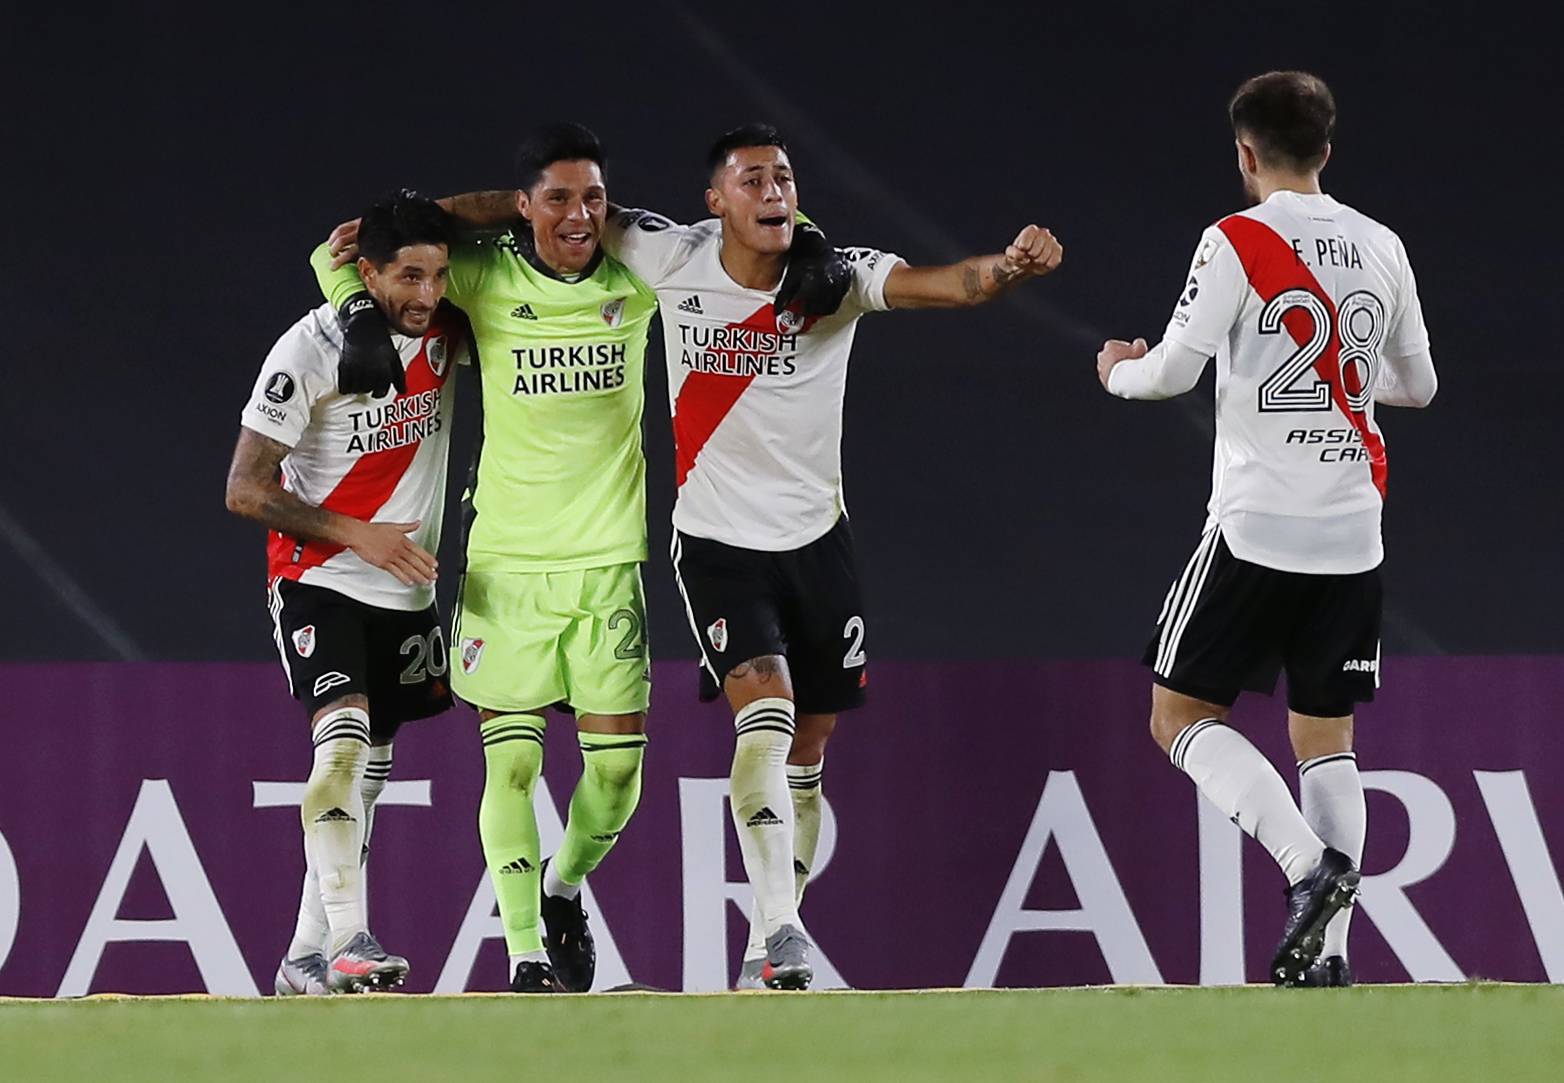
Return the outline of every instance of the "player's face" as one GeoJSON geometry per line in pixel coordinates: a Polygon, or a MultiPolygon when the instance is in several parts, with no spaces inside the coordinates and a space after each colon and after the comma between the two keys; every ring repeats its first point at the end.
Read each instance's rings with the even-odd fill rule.
{"type": "Polygon", "coordinates": [[[597,163],[589,160],[563,160],[549,164],[531,190],[519,192],[517,202],[519,213],[531,223],[537,253],[545,264],[559,273],[572,274],[582,271],[595,255],[603,231],[607,207],[606,190],[601,170],[597,163]]]}
{"type": "Polygon", "coordinates": [[[761,253],[774,254],[786,252],[791,245],[797,204],[797,195],[792,168],[786,152],[777,147],[751,147],[734,150],[716,174],[707,195],[708,209],[723,219],[725,239],[761,253]]]}
{"type": "Polygon", "coordinates": [[[417,337],[427,332],[434,313],[447,288],[449,264],[447,247],[442,244],[416,244],[399,249],[394,260],[379,269],[367,260],[360,260],[360,271],[366,285],[398,333],[417,337]]]}

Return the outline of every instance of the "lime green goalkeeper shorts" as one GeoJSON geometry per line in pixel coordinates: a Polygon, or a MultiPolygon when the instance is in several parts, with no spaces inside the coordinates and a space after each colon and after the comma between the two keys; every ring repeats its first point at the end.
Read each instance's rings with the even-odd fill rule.
{"type": "Polygon", "coordinates": [[[551,572],[470,571],[465,575],[456,609],[453,631],[452,688],[461,699],[477,708],[506,712],[537,711],[556,704],[567,704],[578,714],[629,714],[647,711],[650,693],[650,665],[646,636],[645,605],[639,565],[631,563],[598,568],[551,572]]]}

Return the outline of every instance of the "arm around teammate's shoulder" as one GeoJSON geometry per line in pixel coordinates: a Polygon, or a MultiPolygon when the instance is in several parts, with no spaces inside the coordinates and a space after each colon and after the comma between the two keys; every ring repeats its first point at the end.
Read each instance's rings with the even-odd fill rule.
{"type": "Polygon", "coordinates": [[[1025,226],[1003,253],[976,257],[941,267],[915,267],[899,262],[889,273],[884,284],[884,297],[887,307],[893,309],[967,307],[990,301],[1025,279],[1049,274],[1062,263],[1063,246],[1049,230],[1035,225],[1025,226]]]}

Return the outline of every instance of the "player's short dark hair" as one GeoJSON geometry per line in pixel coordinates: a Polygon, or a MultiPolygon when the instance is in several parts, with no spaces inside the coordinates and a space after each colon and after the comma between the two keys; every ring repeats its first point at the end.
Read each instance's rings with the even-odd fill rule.
{"type": "Polygon", "coordinates": [[[1238,88],[1230,102],[1229,113],[1235,134],[1253,141],[1265,163],[1307,171],[1319,168],[1323,164],[1336,122],[1336,107],[1332,93],[1323,80],[1312,74],[1300,71],[1274,71],[1250,78],[1238,88]]]}
{"type": "Polygon", "coordinates": [[[362,216],[357,237],[358,253],[378,268],[394,261],[399,250],[409,245],[428,244],[451,245],[453,232],[449,216],[432,200],[408,188],[375,202],[362,216]]]}
{"type": "Polygon", "coordinates": [[[604,168],[606,157],[598,137],[588,127],[572,122],[551,122],[539,126],[524,138],[515,154],[516,183],[521,190],[529,190],[536,184],[545,168],[557,161],[589,160],[604,168]]]}
{"type": "Polygon", "coordinates": [[[708,174],[715,174],[724,164],[733,151],[744,148],[774,146],[787,153],[788,149],[785,139],[776,127],[762,122],[751,122],[725,132],[712,144],[707,154],[708,174]]]}

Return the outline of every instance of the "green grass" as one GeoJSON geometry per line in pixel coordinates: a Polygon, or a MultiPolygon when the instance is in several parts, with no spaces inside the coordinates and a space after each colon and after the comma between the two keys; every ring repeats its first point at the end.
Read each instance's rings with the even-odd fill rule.
{"type": "Polygon", "coordinates": [[[551,1081],[772,1080],[1157,1080],[1343,1081],[1486,1079],[1507,1082],[1564,1078],[1564,987],[1473,985],[1437,987],[1375,986],[1339,991],[1280,991],[1268,989],[1098,989],[900,993],[755,994],[699,996],[625,994],[552,998],[379,996],[310,1001],[98,998],[74,1002],[0,1001],[0,1078],[10,1081],[93,1079],[98,1081],[375,1079],[551,1081]]]}

